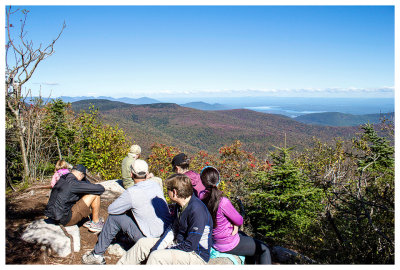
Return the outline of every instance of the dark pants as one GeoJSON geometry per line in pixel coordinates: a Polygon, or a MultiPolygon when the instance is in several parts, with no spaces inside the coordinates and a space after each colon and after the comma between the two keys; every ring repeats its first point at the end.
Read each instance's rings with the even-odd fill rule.
{"type": "Polygon", "coordinates": [[[121,230],[129,236],[132,241],[136,243],[140,238],[145,237],[139,228],[136,222],[131,214],[122,214],[120,215],[109,215],[99,236],[96,244],[94,249],[94,253],[99,255],[104,254],[107,249],[117,234],[121,230]]]}
{"type": "Polygon", "coordinates": [[[236,247],[231,250],[226,252],[227,253],[246,257],[246,262],[249,256],[251,261],[255,261],[256,264],[272,264],[270,252],[268,246],[264,243],[258,240],[243,234],[239,234],[240,238],[240,242],[236,247]]]}

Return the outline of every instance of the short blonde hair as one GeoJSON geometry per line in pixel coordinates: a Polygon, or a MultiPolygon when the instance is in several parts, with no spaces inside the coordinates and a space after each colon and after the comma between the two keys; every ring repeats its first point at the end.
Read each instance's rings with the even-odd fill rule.
{"type": "Polygon", "coordinates": [[[64,160],[58,160],[55,166],[55,170],[57,171],[61,169],[68,169],[68,163],[64,160]]]}

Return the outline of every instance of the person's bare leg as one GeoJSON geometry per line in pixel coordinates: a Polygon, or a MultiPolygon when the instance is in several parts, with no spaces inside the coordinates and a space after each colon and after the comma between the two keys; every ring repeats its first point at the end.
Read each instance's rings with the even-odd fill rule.
{"type": "Polygon", "coordinates": [[[100,196],[96,195],[95,194],[95,199],[93,200],[91,205],[92,211],[92,218],[93,222],[99,222],[100,202],[100,196]]]}
{"type": "Polygon", "coordinates": [[[101,196],[97,195],[87,194],[89,195],[84,195],[82,198],[83,200],[87,206],[92,208],[92,221],[97,223],[98,222],[99,222],[100,201],[100,197],[101,196]]]}

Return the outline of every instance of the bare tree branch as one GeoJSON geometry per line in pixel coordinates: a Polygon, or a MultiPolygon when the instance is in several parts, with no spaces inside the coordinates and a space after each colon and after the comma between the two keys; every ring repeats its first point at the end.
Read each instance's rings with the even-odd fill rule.
{"type": "MultiPolygon", "coordinates": [[[[36,158],[37,153],[36,144],[38,133],[40,130],[40,123],[34,121],[41,121],[41,119],[28,119],[29,134],[26,137],[25,117],[23,113],[24,109],[25,99],[30,92],[29,90],[25,98],[22,94],[22,87],[33,75],[40,62],[50,56],[54,53],[54,45],[61,36],[66,26],[64,22],[60,31],[55,38],[48,45],[43,47],[41,43],[36,49],[32,40],[26,40],[26,33],[25,28],[27,20],[27,15],[29,11],[22,9],[23,17],[18,35],[12,36],[12,28],[14,28],[10,21],[12,15],[16,13],[19,9],[13,11],[10,5],[6,9],[6,34],[7,38],[5,50],[6,54],[6,68],[5,89],[6,103],[8,108],[15,118],[15,122],[17,129],[17,136],[19,141],[22,157],[24,169],[23,177],[25,182],[31,176],[30,164],[32,164],[28,158],[36,158]],[[9,62],[9,54],[14,55],[14,63],[9,62]],[[33,120],[33,124],[29,123],[33,120]]],[[[32,117],[32,115],[27,116],[32,117]]]]}

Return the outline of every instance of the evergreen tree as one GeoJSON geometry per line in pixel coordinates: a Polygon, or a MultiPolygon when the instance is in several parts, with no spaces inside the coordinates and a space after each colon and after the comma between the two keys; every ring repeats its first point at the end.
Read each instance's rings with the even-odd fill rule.
{"type": "Polygon", "coordinates": [[[278,242],[289,242],[293,243],[293,240],[301,241],[301,236],[315,220],[321,207],[321,199],[322,193],[320,189],[314,187],[311,183],[307,182],[301,171],[295,164],[290,157],[290,149],[282,148],[272,154],[273,162],[272,170],[268,172],[263,171],[255,173],[256,179],[256,183],[253,187],[253,191],[250,195],[250,210],[249,214],[253,227],[267,237],[271,237],[278,242]]]}
{"type": "Polygon", "coordinates": [[[54,133],[54,137],[58,149],[59,159],[65,158],[70,155],[71,155],[71,151],[70,147],[73,142],[74,136],[74,131],[72,127],[73,118],[72,112],[67,111],[70,105],[65,103],[60,99],[55,99],[47,105],[47,114],[45,120],[45,128],[50,132],[54,133]]]}

